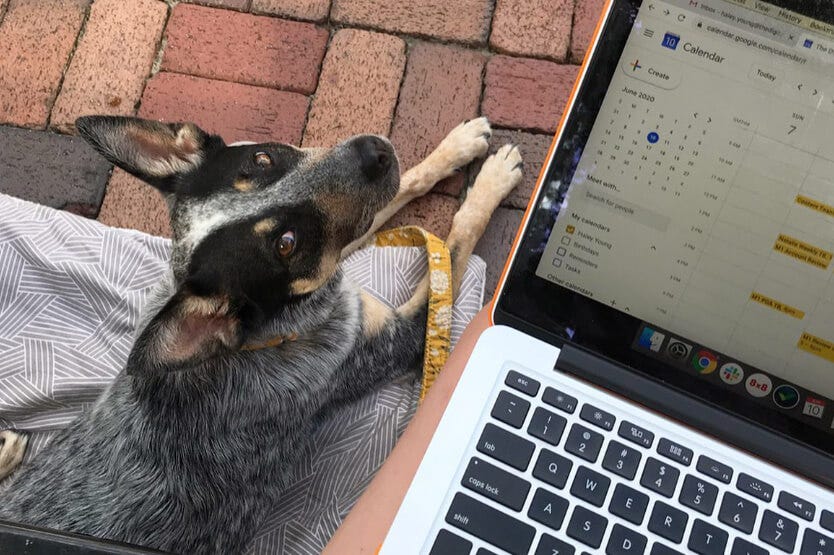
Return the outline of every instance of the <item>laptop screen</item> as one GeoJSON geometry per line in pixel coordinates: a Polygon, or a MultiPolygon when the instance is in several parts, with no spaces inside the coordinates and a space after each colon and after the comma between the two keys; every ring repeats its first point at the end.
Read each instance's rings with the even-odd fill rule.
{"type": "Polygon", "coordinates": [[[619,1],[599,50],[617,53],[595,58],[557,149],[498,309],[516,315],[535,298],[547,297],[531,323],[829,451],[834,437],[834,103],[834,21],[830,4],[819,8],[751,0],[645,0],[640,7],[619,1]],[[523,293],[521,282],[539,282],[523,293]]]}

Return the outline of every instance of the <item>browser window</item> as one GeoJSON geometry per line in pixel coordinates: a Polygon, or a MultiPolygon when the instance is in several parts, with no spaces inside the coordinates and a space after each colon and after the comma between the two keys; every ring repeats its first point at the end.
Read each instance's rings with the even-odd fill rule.
{"type": "MultiPolygon", "coordinates": [[[[834,28],[757,0],[649,1],[643,4],[539,264],[536,274],[667,330],[654,337],[644,330],[636,342],[659,356],[669,356],[670,347],[681,356],[681,365],[708,374],[725,362],[727,385],[746,384],[757,374],[752,390],[770,378],[755,368],[834,400],[834,140],[834,28]],[[676,334],[687,349],[672,345],[676,334]]],[[[791,409],[802,410],[799,393],[791,409]]],[[[771,396],[773,383],[762,396],[771,396]]]]}

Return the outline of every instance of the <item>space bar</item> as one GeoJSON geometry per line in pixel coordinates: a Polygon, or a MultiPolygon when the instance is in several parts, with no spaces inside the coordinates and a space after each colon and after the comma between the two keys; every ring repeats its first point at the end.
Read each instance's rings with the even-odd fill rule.
{"type": "Polygon", "coordinates": [[[529,552],[535,532],[534,528],[462,493],[457,492],[446,516],[446,522],[481,539],[505,550],[515,555],[524,555],[529,552]]]}

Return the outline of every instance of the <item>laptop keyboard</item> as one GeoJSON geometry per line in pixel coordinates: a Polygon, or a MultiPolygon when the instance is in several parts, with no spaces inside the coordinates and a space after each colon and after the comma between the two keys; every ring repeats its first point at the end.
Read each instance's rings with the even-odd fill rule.
{"type": "Polygon", "coordinates": [[[780,491],[777,486],[705,453],[700,453],[679,440],[654,431],[512,369],[508,371],[488,414],[444,517],[445,523],[432,542],[431,555],[490,554],[580,555],[584,553],[674,555],[684,553],[704,555],[763,555],[773,553],[797,553],[801,555],[834,555],[834,514],[829,508],[817,507],[802,498],[800,492],[780,491]]]}

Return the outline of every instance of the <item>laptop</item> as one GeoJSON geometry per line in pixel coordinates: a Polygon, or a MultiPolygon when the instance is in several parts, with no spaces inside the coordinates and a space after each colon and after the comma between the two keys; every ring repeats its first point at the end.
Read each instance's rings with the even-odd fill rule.
{"type": "Polygon", "coordinates": [[[491,307],[494,325],[482,333],[381,549],[381,554],[582,554],[834,554],[834,130],[834,5],[829,1],[748,0],[611,0],[606,6],[491,307]]]}

